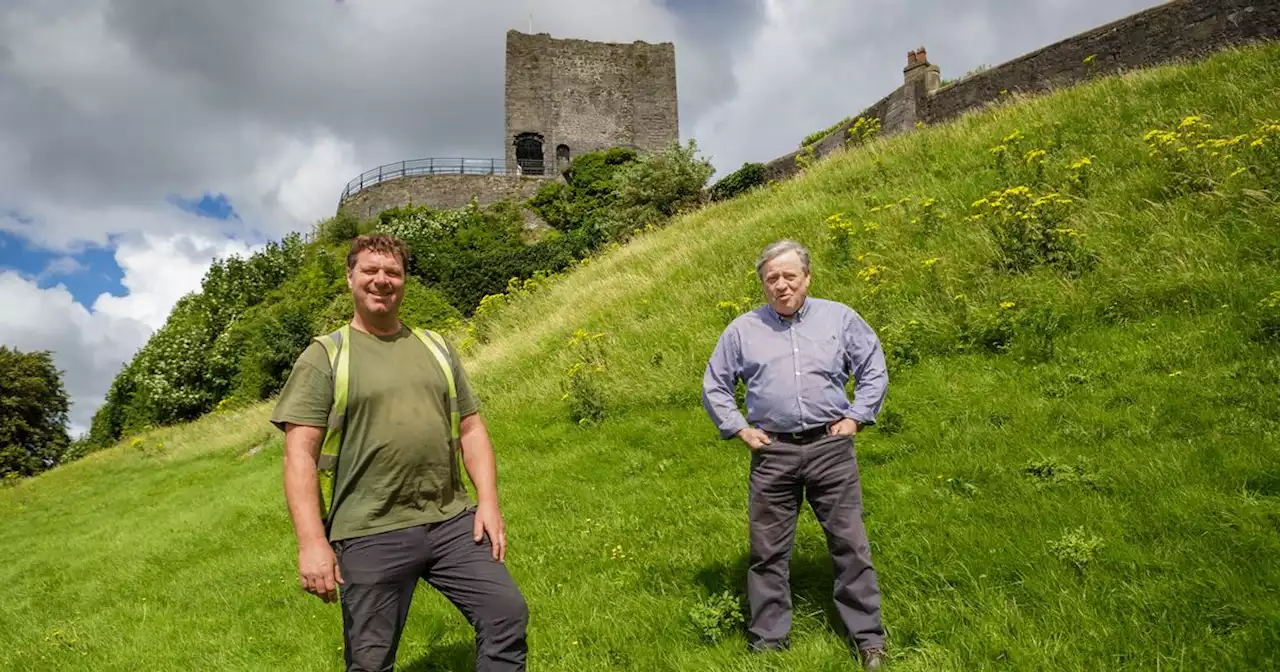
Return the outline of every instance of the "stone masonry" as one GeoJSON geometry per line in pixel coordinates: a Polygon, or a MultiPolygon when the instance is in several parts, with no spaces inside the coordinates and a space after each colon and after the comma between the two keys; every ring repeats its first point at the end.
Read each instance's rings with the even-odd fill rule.
{"type": "Polygon", "coordinates": [[[666,43],[654,44],[638,41],[629,44],[593,42],[573,39],[556,39],[545,33],[534,35],[508,30],[506,43],[505,128],[506,161],[513,165],[518,161],[517,140],[523,136],[531,149],[539,144],[544,167],[551,173],[554,166],[563,166],[566,148],[569,159],[582,153],[626,145],[642,151],[657,151],[679,140],[674,44],[666,43]]]}
{"type": "Polygon", "coordinates": [[[520,201],[528,199],[542,186],[554,178],[507,175],[460,175],[420,175],[392,179],[364,189],[344,201],[340,207],[363,220],[376,217],[384,209],[410,205],[423,205],[436,209],[450,209],[466,206],[474,197],[481,206],[505,199],[520,201]]]}

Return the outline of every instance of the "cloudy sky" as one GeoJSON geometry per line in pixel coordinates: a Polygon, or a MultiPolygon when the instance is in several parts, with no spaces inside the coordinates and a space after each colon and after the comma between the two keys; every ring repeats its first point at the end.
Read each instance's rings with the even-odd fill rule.
{"type": "Polygon", "coordinates": [[[502,157],[504,37],[509,28],[604,41],[673,41],[676,46],[681,138],[694,138],[722,175],[747,160],[767,160],[790,151],[804,135],[862,109],[900,84],[907,50],[923,44],[946,77],[956,77],[981,64],[994,64],[1158,3],[1154,0],[341,0],[3,0],[0,4],[0,344],[24,350],[52,349],[72,399],[72,432],[84,431],[113,377],[185,293],[196,289],[212,258],[243,254],[332,214],[345,181],[367,168],[402,159],[435,156],[502,157]]]}

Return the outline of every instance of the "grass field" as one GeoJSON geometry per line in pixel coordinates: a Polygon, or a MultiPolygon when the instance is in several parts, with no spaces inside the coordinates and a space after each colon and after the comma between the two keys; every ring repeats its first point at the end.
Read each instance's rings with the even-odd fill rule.
{"type": "MultiPolygon", "coordinates": [[[[796,613],[792,652],[747,654],[732,604],[745,594],[747,455],[740,442],[719,442],[698,401],[702,368],[728,316],[760,300],[751,269],[757,251],[777,237],[797,237],[814,251],[813,295],[848,302],[878,330],[890,353],[890,390],[881,425],[858,436],[868,531],[878,571],[894,670],[1235,670],[1280,668],[1280,344],[1280,189],[1265,121],[1280,121],[1280,47],[1224,53],[1202,63],[1142,72],[992,109],[833,157],[799,178],[678,219],[509,304],[492,318],[494,336],[467,359],[497,446],[510,567],[530,603],[532,670],[852,670],[830,606],[831,572],[824,539],[810,511],[803,512],[791,569],[796,613]],[[583,386],[566,393],[566,370],[582,355],[570,338],[577,329],[600,336],[583,386]],[[1002,244],[987,224],[1018,221],[1016,210],[1037,213],[1044,235],[1002,244]],[[568,415],[571,403],[604,405],[604,422],[579,427],[568,415]],[[1008,270],[1041,252],[1053,263],[1008,270]]],[[[281,488],[281,438],[267,423],[267,405],[154,432],[0,492],[0,667],[17,670],[331,670],[341,665],[341,612],[300,591],[295,574],[296,552],[281,488]]],[[[400,649],[401,670],[466,670],[473,660],[471,628],[441,597],[421,587],[400,649]]]]}

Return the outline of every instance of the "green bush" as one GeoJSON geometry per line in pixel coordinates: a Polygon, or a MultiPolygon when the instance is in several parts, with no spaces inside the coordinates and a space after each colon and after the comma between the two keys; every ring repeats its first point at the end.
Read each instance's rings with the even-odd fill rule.
{"type": "Polygon", "coordinates": [[[548,236],[534,243],[526,243],[523,220],[516,205],[501,201],[486,209],[470,206],[459,210],[434,212],[426,210],[403,211],[400,219],[384,220],[378,230],[397,236],[406,241],[411,250],[410,272],[438,291],[446,301],[464,315],[471,315],[486,295],[504,293],[510,278],[528,279],[538,274],[563,270],[591,249],[599,236],[597,232],[575,230],[563,235],[548,236]]]}
{"type": "Polygon", "coordinates": [[[126,417],[133,419],[124,426],[125,432],[147,425],[166,425],[195,418],[209,410],[217,400],[206,384],[207,351],[214,338],[208,322],[208,313],[201,295],[192,292],[179,300],[163,326],[155,332],[135,357],[131,367],[132,394],[126,403],[126,417]]]}
{"type": "Polygon", "coordinates": [[[317,239],[328,244],[346,244],[361,234],[361,222],[350,210],[340,209],[335,216],[321,222],[316,229],[317,239]]]}
{"type": "Polygon", "coordinates": [[[623,221],[636,222],[638,228],[657,219],[666,219],[699,203],[702,191],[714,170],[709,161],[695,156],[697,151],[696,141],[690,140],[687,145],[674,144],[659,153],[647,154],[620,171],[616,177],[618,206],[623,221]]]}
{"type": "Polygon", "coordinates": [[[576,156],[565,175],[566,182],[544,185],[526,204],[552,227],[564,232],[602,226],[602,222],[608,219],[607,214],[616,201],[617,191],[616,177],[621,170],[637,162],[638,154],[630,148],[615,148],[576,156]]]}
{"type": "Polygon", "coordinates": [[[711,201],[716,202],[727,200],[766,184],[765,164],[744,162],[741,168],[716,182],[709,190],[709,197],[711,201]]]}

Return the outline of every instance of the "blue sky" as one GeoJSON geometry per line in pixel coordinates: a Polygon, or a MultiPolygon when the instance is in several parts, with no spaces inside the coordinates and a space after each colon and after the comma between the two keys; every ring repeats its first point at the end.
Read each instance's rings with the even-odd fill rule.
{"type": "MultiPolygon", "coordinates": [[[[0,229],[0,271],[13,270],[34,281],[41,290],[62,285],[69,291],[76,302],[87,308],[91,308],[95,300],[104,293],[119,297],[127,295],[127,291],[122,282],[124,274],[116,259],[118,235],[108,234],[108,245],[82,243],[70,252],[54,251],[31,242],[21,235],[0,229]]],[[[206,193],[197,198],[173,196],[168,199],[170,204],[182,211],[213,220],[239,220],[240,216],[232,205],[227,195],[206,193]]],[[[30,219],[15,210],[6,213],[8,218],[23,224],[30,224],[30,219]]]]}
{"type": "Polygon", "coordinates": [[[43,249],[12,233],[0,230],[0,270],[11,269],[33,279],[42,290],[64,284],[77,302],[87,307],[91,306],[98,295],[105,292],[118,296],[125,295],[125,289],[121,283],[123,273],[115,259],[116,245],[102,246],[86,246],[82,251],[71,253],[57,253],[43,249]]]}

